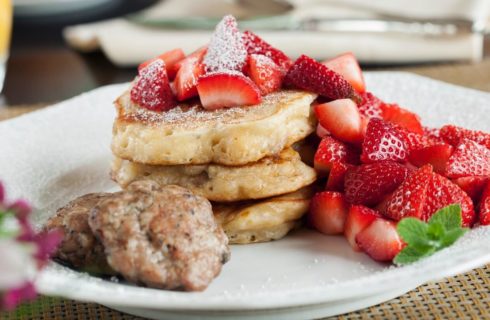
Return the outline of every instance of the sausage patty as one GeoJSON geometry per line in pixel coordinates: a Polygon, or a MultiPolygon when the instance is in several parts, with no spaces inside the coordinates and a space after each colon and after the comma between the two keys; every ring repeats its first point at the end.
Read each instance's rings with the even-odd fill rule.
{"type": "Polygon", "coordinates": [[[156,183],[147,180],[133,182],[127,189],[101,201],[92,211],[89,220],[91,229],[104,246],[109,265],[131,282],[142,283],[150,287],[170,289],[179,289],[191,291],[204,290],[220,272],[222,266],[229,258],[228,238],[214,220],[211,205],[207,199],[195,195],[181,187],[170,185],[161,187],[156,183]]]}
{"type": "Polygon", "coordinates": [[[88,223],[88,218],[92,209],[102,200],[113,195],[109,193],[92,193],[80,197],[70,202],[65,206],[57,210],[56,214],[49,219],[44,226],[44,230],[48,231],[56,229],[63,233],[63,239],[53,257],[62,262],[77,269],[108,274],[112,274],[115,272],[108,266],[102,244],[96,239],[88,223]]]}

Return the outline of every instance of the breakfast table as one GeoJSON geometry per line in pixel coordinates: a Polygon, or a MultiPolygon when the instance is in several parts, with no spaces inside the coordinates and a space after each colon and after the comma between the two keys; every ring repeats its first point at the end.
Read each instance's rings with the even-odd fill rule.
{"type": "MultiPolygon", "coordinates": [[[[3,94],[0,99],[0,120],[4,120],[37,110],[49,105],[103,85],[126,82],[132,79],[136,71],[132,68],[117,68],[100,52],[86,54],[78,53],[68,48],[56,37],[26,44],[15,35],[8,66],[8,71],[3,94]]],[[[477,319],[490,318],[490,265],[463,274],[426,284],[397,298],[375,306],[335,317],[339,319],[391,319],[408,318],[427,319],[431,318],[444,319],[477,319]]],[[[490,37],[485,43],[485,58],[479,63],[440,63],[434,64],[389,66],[383,65],[372,65],[364,66],[366,71],[405,71],[470,88],[490,92],[490,37]]],[[[79,302],[56,297],[41,296],[37,301],[22,306],[14,312],[0,314],[3,319],[141,319],[92,303],[79,302]]]]}

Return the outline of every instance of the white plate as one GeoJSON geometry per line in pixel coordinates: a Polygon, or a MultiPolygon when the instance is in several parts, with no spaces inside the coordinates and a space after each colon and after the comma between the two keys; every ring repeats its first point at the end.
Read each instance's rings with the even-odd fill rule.
{"type": "MultiPolygon", "coordinates": [[[[167,316],[171,313],[186,316],[222,313],[245,316],[253,310],[265,314],[275,309],[274,314],[283,314],[288,310],[301,318],[300,314],[320,316],[331,315],[377,303],[407,291],[423,283],[466,271],[490,262],[490,228],[480,228],[471,231],[454,246],[413,265],[398,268],[374,262],[362,253],[353,252],[342,237],[330,237],[306,230],[299,231],[278,242],[232,247],[232,260],[224,268],[222,273],[204,293],[173,292],[145,288],[102,280],[53,264],[49,266],[38,280],[36,284],[42,293],[104,304],[141,314],[142,310],[154,318],[167,316]]],[[[0,123],[0,177],[7,184],[9,195],[27,197],[40,209],[35,221],[40,224],[59,207],[74,197],[90,192],[109,190],[117,188],[109,179],[111,126],[114,115],[112,102],[128,85],[115,85],[98,89],[54,106],[10,121],[0,123]]],[[[490,120],[490,94],[463,88],[405,73],[374,73],[366,75],[369,89],[386,101],[394,101],[421,114],[426,125],[440,125],[451,122],[488,131],[490,120]]]]}

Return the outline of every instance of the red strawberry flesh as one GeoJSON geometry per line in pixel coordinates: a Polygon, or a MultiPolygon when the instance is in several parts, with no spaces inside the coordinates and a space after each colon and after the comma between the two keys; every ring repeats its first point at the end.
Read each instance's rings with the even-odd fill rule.
{"type": "Polygon", "coordinates": [[[450,178],[456,178],[468,176],[490,176],[490,150],[483,146],[471,140],[463,139],[459,145],[455,149],[455,150],[447,162],[446,176],[450,178]]]}
{"type": "Polygon", "coordinates": [[[409,170],[404,165],[390,161],[383,161],[370,164],[365,164],[349,169],[345,176],[345,197],[348,202],[354,204],[360,204],[368,206],[376,205],[388,194],[392,192],[406,179],[409,170]]]}
{"type": "Polygon", "coordinates": [[[358,158],[358,154],[354,148],[343,143],[329,136],[325,136],[321,141],[315,154],[314,161],[314,166],[317,171],[321,173],[326,173],[331,170],[332,164],[336,161],[347,163],[356,163],[358,158]]]}
{"type": "Polygon", "coordinates": [[[176,105],[171,88],[170,87],[164,61],[158,59],[151,63],[146,67],[142,69],[131,90],[131,100],[144,108],[154,111],[165,111],[171,109],[176,105]]]}
{"type": "Polygon", "coordinates": [[[248,62],[248,66],[249,70],[248,73],[250,77],[258,87],[260,90],[262,95],[266,95],[270,93],[274,92],[280,89],[282,84],[283,74],[279,66],[276,65],[271,59],[264,55],[253,54],[249,56],[248,62]]]}
{"type": "Polygon", "coordinates": [[[481,131],[475,130],[471,130],[456,126],[452,125],[446,125],[441,128],[440,132],[440,136],[448,143],[454,146],[458,145],[465,139],[473,141],[490,149],[490,133],[486,133],[481,131]]]}
{"type": "Polygon", "coordinates": [[[203,57],[206,52],[206,48],[202,48],[187,57],[179,63],[180,65],[179,69],[177,72],[174,83],[176,92],[176,96],[178,101],[183,101],[189,99],[198,95],[197,88],[197,83],[199,78],[205,73],[204,66],[202,62],[203,57]]]}
{"type": "Polygon", "coordinates": [[[487,183],[482,195],[481,200],[479,204],[479,223],[482,225],[490,225],[490,183],[487,183]]]}
{"type": "Polygon", "coordinates": [[[452,182],[459,186],[462,190],[466,192],[470,198],[475,202],[473,203],[478,203],[482,195],[484,189],[490,179],[489,177],[475,176],[471,176],[467,177],[463,177],[455,179],[452,182]]]}
{"type": "Polygon", "coordinates": [[[340,75],[313,59],[305,55],[301,55],[294,63],[287,73],[284,81],[286,85],[313,92],[334,100],[337,99],[351,98],[354,93],[352,86],[340,75]]]}
{"type": "Polygon", "coordinates": [[[321,126],[329,132],[334,137],[344,142],[358,144],[362,141],[363,137],[362,124],[362,120],[356,105],[351,99],[340,99],[328,103],[318,104],[314,107],[314,111],[321,126]]]}
{"type": "Polygon", "coordinates": [[[156,58],[146,61],[142,63],[137,67],[139,72],[144,68],[154,61],[154,60],[159,59],[163,60],[165,64],[167,70],[168,76],[170,80],[174,79],[176,74],[178,70],[178,65],[180,68],[179,62],[185,58],[185,53],[179,48],[177,48],[164,53],[160,55],[156,58]]]}
{"type": "Polygon", "coordinates": [[[326,191],[318,193],[312,198],[310,206],[310,211],[307,217],[308,225],[325,234],[331,235],[343,233],[345,221],[348,211],[348,207],[342,194],[337,192],[330,192],[326,191]]]}
{"type": "Polygon", "coordinates": [[[369,92],[365,92],[360,95],[361,98],[361,102],[358,106],[360,114],[366,117],[371,118],[382,118],[382,111],[380,107],[383,102],[378,98],[371,93],[369,92]]]}
{"type": "Polygon", "coordinates": [[[338,161],[333,162],[333,163],[328,176],[326,187],[326,191],[335,191],[344,192],[344,185],[345,175],[347,171],[351,166],[351,165],[338,161]]]}
{"type": "Polygon", "coordinates": [[[459,204],[461,207],[462,221],[462,225],[466,227],[473,225],[475,218],[475,214],[472,200],[463,190],[446,178],[438,174],[434,173],[427,189],[427,196],[424,204],[422,216],[420,218],[425,221],[428,221],[432,216],[432,215],[440,209],[452,204],[459,204]]]}
{"type": "Polygon", "coordinates": [[[382,118],[386,121],[393,123],[402,127],[412,132],[420,134],[424,133],[420,118],[419,116],[412,112],[403,108],[402,108],[395,104],[387,104],[383,103],[379,106],[382,112],[382,118]]]}
{"type": "Polygon", "coordinates": [[[383,204],[382,213],[389,218],[397,221],[407,217],[412,217],[421,218],[423,214],[423,206],[427,197],[427,192],[429,185],[432,180],[433,170],[430,165],[426,165],[411,173],[383,204]]]}
{"type": "Polygon", "coordinates": [[[261,102],[261,97],[260,92],[256,85],[251,80],[240,73],[236,72],[234,73],[216,73],[208,74],[199,78],[197,88],[202,105],[205,109],[212,110],[225,107],[246,106],[254,105],[261,102]]]}
{"type": "Polygon", "coordinates": [[[380,119],[372,118],[368,123],[367,128],[362,146],[362,150],[361,161],[365,163],[387,160],[402,162],[406,161],[408,157],[407,137],[403,133],[392,125],[380,119]]]}
{"type": "Polygon", "coordinates": [[[342,76],[351,84],[356,91],[360,93],[365,92],[366,88],[364,79],[362,71],[356,58],[351,52],[347,52],[331,59],[321,62],[330,69],[336,72],[342,76]]]}
{"type": "Polygon", "coordinates": [[[416,166],[420,167],[426,164],[431,164],[433,167],[435,172],[442,174],[444,174],[446,170],[447,163],[453,151],[453,147],[451,145],[444,143],[440,143],[424,147],[419,149],[411,150],[409,156],[409,162],[416,166]]]}
{"type": "Polygon", "coordinates": [[[273,47],[268,43],[262,39],[257,35],[250,31],[245,31],[243,34],[243,42],[246,49],[249,55],[256,54],[264,55],[269,58],[277,64],[281,69],[283,73],[286,73],[292,65],[290,58],[281,51],[273,47]]]}
{"type": "Polygon", "coordinates": [[[364,206],[358,205],[354,205],[350,207],[346,220],[344,234],[347,240],[351,246],[355,251],[360,251],[360,249],[356,242],[356,236],[362,231],[366,228],[375,220],[381,216],[377,211],[364,206]]]}
{"type": "Polygon", "coordinates": [[[404,244],[397,232],[395,222],[386,220],[381,218],[378,218],[356,236],[356,242],[360,249],[366,253],[372,258],[377,261],[384,262],[391,262],[397,254],[403,249],[404,244]]]}

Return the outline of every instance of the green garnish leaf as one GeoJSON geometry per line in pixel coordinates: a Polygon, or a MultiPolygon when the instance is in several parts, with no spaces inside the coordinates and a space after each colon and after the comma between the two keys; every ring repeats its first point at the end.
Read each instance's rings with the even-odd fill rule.
{"type": "Polygon", "coordinates": [[[408,218],[403,219],[398,223],[397,228],[398,233],[405,243],[410,244],[419,245],[423,245],[430,241],[427,236],[428,232],[428,225],[419,219],[415,218],[408,217],[408,218]]]}
{"type": "Polygon", "coordinates": [[[409,264],[431,255],[436,252],[453,244],[469,230],[461,227],[462,222],[461,209],[460,205],[450,205],[439,210],[435,213],[427,223],[415,218],[405,218],[400,221],[397,226],[397,231],[407,246],[395,257],[394,262],[399,265],[409,264]]]}
{"type": "Polygon", "coordinates": [[[427,246],[425,248],[421,247],[413,246],[407,246],[395,257],[394,262],[399,265],[407,264],[412,263],[424,257],[431,255],[434,251],[433,247],[427,246]]]}
{"type": "Polygon", "coordinates": [[[443,208],[437,211],[429,220],[429,224],[437,223],[441,223],[447,231],[460,228],[462,224],[461,207],[459,204],[454,204],[443,208]]]}
{"type": "Polygon", "coordinates": [[[444,227],[444,225],[437,221],[433,222],[428,224],[428,228],[427,230],[428,236],[432,241],[436,241],[442,237],[443,237],[446,231],[444,227]]]}
{"type": "Polygon", "coordinates": [[[441,240],[441,244],[443,247],[447,247],[453,244],[462,236],[468,231],[468,228],[458,228],[460,229],[455,229],[448,232],[443,236],[441,240]]]}

